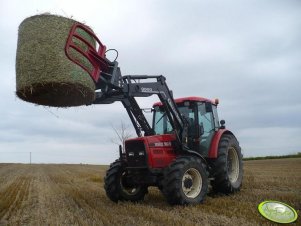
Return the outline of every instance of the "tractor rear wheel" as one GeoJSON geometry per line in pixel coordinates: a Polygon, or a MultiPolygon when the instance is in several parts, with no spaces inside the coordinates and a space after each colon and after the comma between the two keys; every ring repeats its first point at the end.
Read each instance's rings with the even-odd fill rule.
{"type": "Polygon", "coordinates": [[[219,142],[218,152],[218,156],[216,160],[212,161],[212,169],[211,174],[213,175],[214,179],[212,183],[212,187],[215,192],[220,192],[226,194],[233,193],[240,190],[242,184],[243,174],[243,165],[242,158],[241,149],[237,140],[234,135],[228,134],[224,134],[221,138],[219,142]]]}
{"type": "Polygon", "coordinates": [[[147,188],[146,186],[138,185],[131,185],[127,183],[126,177],[126,173],[125,169],[122,164],[121,161],[117,160],[115,162],[111,164],[109,169],[107,171],[106,175],[104,179],[104,187],[107,195],[110,199],[111,200],[115,202],[122,201],[128,201],[137,202],[143,200],[145,195],[147,192],[147,188]]]}
{"type": "Polygon", "coordinates": [[[207,193],[208,187],[208,176],[206,171],[206,167],[199,158],[191,156],[183,156],[179,157],[167,167],[164,174],[163,187],[163,193],[167,200],[169,204],[174,205],[181,205],[194,204],[201,203],[204,199],[207,193]]]}

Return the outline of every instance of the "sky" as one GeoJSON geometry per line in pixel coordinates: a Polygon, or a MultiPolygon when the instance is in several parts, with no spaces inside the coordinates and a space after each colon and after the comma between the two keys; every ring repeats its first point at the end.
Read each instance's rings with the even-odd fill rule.
{"type": "MultiPolygon", "coordinates": [[[[301,7],[301,0],[233,0],[221,1],[190,0],[184,1],[142,0],[88,0],[84,1],[54,0],[41,1],[37,0],[0,0],[0,63],[1,67],[0,88],[0,162],[29,163],[31,154],[31,163],[64,163],[107,164],[114,161],[118,156],[118,147],[110,141],[115,136],[112,126],[118,127],[121,121],[130,125],[130,121],[121,103],[63,108],[44,107],[22,101],[16,97],[15,64],[18,30],[18,26],[26,17],[47,12],[75,19],[90,26],[107,47],[117,49],[119,53],[118,61],[123,75],[134,74],[164,75],[175,97],[200,96],[212,99],[219,98],[219,117],[226,120],[226,127],[232,131],[238,139],[245,157],[293,154],[301,151],[301,7]]],[[[141,107],[149,107],[158,100],[154,97],[138,99],[141,107]]]]}

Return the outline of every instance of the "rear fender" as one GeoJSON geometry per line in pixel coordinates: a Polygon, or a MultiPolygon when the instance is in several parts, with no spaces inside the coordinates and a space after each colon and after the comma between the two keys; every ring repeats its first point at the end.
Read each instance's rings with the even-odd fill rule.
{"type": "Polygon", "coordinates": [[[208,158],[214,159],[218,157],[218,148],[219,142],[223,134],[229,134],[233,135],[234,134],[230,131],[226,129],[219,129],[215,134],[212,139],[208,155],[208,158]]]}

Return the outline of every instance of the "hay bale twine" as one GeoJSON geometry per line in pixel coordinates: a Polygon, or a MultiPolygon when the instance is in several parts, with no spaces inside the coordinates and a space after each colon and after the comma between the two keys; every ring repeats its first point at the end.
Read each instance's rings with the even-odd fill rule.
{"type": "MultiPolygon", "coordinates": [[[[20,24],[19,28],[16,61],[16,95],[23,100],[41,105],[60,107],[66,107],[83,105],[92,103],[95,98],[95,85],[91,77],[87,72],[67,58],[65,51],[66,43],[71,27],[77,22],[71,19],[59,16],[42,14],[27,18],[20,24]]],[[[90,63],[73,49],[72,54],[88,67],[93,67],[90,63]]],[[[86,37],[94,47],[96,41],[81,29],[78,33],[86,37]]],[[[86,49],[86,45],[75,39],[76,44],[86,49]]]]}

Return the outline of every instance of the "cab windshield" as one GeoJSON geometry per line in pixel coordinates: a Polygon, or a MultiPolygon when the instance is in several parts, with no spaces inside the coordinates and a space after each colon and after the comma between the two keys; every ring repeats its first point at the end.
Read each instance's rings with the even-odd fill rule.
{"type": "MultiPolygon", "coordinates": [[[[164,134],[172,133],[173,129],[168,118],[166,113],[162,107],[155,107],[154,111],[154,115],[153,128],[155,132],[155,134],[159,135],[164,134]]],[[[194,121],[194,113],[193,108],[185,106],[178,106],[178,109],[181,115],[185,116],[190,122],[194,121]]]]}

